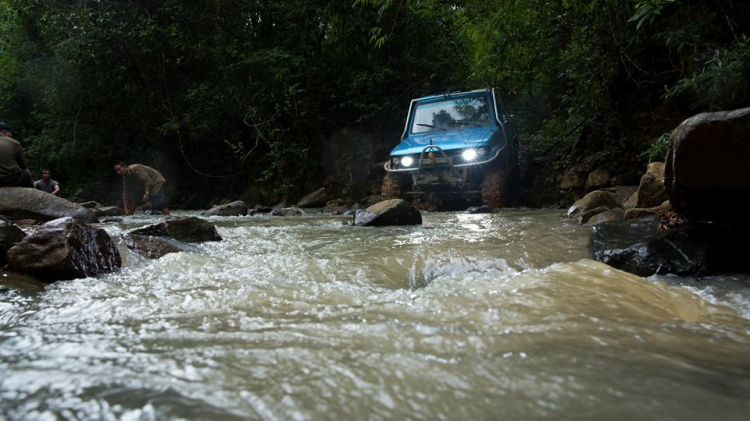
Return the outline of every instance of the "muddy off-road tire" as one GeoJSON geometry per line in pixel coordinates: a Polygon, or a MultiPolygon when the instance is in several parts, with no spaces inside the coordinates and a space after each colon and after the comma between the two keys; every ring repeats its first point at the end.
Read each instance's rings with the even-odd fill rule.
{"type": "Polygon", "coordinates": [[[399,174],[391,172],[387,172],[384,178],[381,190],[381,194],[382,200],[386,200],[402,198],[403,186],[403,177],[399,174]]]}
{"type": "Polygon", "coordinates": [[[491,208],[507,207],[509,205],[508,180],[508,174],[503,169],[495,168],[485,175],[481,188],[481,195],[483,204],[491,208]]]}

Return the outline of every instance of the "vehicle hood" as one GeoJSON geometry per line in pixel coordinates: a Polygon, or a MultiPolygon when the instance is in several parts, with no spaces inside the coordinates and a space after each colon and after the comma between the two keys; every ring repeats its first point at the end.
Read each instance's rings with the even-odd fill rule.
{"type": "Polygon", "coordinates": [[[497,127],[486,127],[466,128],[448,131],[435,131],[427,133],[413,134],[407,137],[391,151],[391,156],[396,155],[419,154],[432,140],[432,144],[441,148],[446,151],[471,147],[479,147],[487,144],[497,129],[497,127]]]}

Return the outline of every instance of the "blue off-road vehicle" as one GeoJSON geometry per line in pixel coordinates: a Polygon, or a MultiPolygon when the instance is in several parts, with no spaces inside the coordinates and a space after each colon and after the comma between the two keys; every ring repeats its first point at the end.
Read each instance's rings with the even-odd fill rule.
{"type": "Polygon", "coordinates": [[[381,191],[383,199],[403,198],[409,200],[421,197],[433,200],[459,200],[469,202],[481,199],[482,203],[490,207],[509,206],[510,180],[517,163],[518,139],[511,116],[506,110],[494,88],[468,91],[450,91],[444,94],[432,95],[412,100],[401,141],[391,152],[385,167],[386,173],[381,191]]]}

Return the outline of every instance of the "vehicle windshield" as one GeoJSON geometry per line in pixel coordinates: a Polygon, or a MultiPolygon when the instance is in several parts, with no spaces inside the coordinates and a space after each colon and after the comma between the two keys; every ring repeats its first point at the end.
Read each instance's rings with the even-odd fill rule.
{"type": "Polygon", "coordinates": [[[448,99],[441,101],[417,104],[411,129],[411,133],[415,134],[434,131],[444,131],[467,127],[478,127],[490,125],[491,121],[489,102],[487,96],[478,96],[456,99],[448,99]]]}

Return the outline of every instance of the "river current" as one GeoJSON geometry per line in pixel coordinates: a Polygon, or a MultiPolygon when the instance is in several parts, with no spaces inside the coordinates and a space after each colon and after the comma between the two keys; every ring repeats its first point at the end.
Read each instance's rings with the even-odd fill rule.
{"type": "MultiPolygon", "coordinates": [[[[119,245],[125,266],[118,273],[52,284],[42,292],[0,291],[0,419],[243,420],[738,420],[750,420],[750,278],[730,275],[694,279],[664,276],[638,277],[587,259],[588,229],[568,220],[561,210],[513,210],[495,214],[423,213],[423,226],[371,228],[351,226],[351,217],[312,214],[300,217],[210,217],[224,241],[197,245],[191,250],[148,261],[119,245]]],[[[136,216],[103,226],[117,242],[126,231],[161,221],[157,216],[136,216]]]]}

